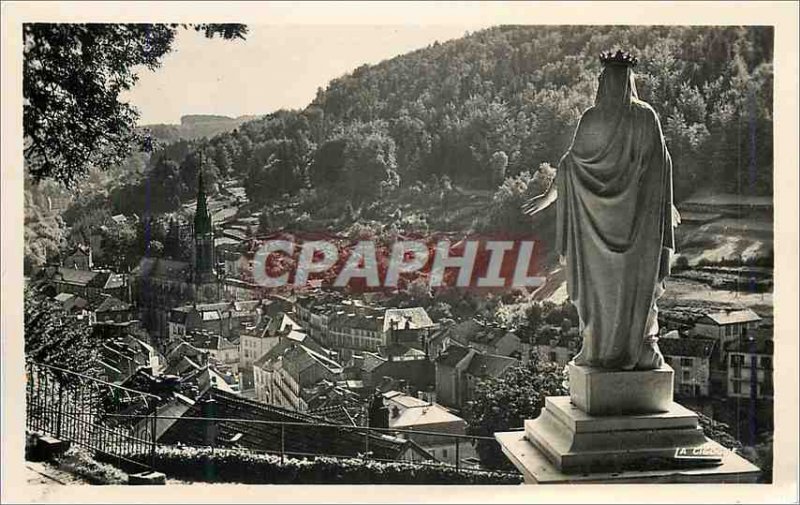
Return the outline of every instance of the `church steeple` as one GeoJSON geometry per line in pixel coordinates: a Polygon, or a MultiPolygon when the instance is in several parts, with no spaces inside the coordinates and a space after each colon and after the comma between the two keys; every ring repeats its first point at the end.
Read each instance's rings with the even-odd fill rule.
{"type": "Polygon", "coordinates": [[[194,219],[194,225],[196,237],[203,234],[208,234],[212,233],[211,218],[207,205],[206,195],[204,187],[202,168],[202,156],[201,154],[198,181],[198,190],[196,211],[194,219]]]}
{"type": "Polygon", "coordinates": [[[202,153],[201,153],[198,177],[198,189],[196,210],[194,218],[194,243],[195,247],[194,266],[194,281],[198,290],[203,291],[200,285],[207,284],[215,282],[216,275],[214,269],[215,262],[214,255],[214,241],[211,216],[208,207],[203,178],[202,153]]]}

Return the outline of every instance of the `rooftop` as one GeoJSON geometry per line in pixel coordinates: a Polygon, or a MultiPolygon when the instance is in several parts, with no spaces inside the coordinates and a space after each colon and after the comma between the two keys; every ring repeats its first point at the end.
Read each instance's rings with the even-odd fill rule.
{"type": "Polygon", "coordinates": [[[755,312],[750,309],[743,309],[741,310],[737,310],[723,311],[706,314],[705,317],[709,319],[717,325],[723,325],[761,321],[761,317],[756,314],[755,312]]]}
{"type": "Polygon", "coordinates": [[[664,355],[673,356],[708,358],[712,353],[716,340],[703,338],[689,337],[681,337],[679,338],[663,338],[658,340],[658,346],[664,355]]]}

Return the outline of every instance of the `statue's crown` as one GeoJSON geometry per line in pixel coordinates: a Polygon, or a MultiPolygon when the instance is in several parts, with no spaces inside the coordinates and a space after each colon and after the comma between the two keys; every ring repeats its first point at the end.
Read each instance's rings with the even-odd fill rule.
{"type": "Polygon", "coordinates": [[[617,50],[616,52],[608,51],[602,52],[599,57],[602,64],[604,65],[627,66],[633,67],[638,63],[638,59],[633,55],[625,51],[617,50]]]}

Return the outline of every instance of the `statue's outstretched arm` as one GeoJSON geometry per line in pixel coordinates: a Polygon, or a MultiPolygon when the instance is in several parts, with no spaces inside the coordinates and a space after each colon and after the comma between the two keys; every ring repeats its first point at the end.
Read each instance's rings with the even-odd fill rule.
{"type": "Polygon", "coordinates": [[[522,209],[523,213],[532,216],[542,211],[551,205],[557,198],[557,189],[555,180],[553,180],[545,192],[529,200],[522,205],[522,209]]]}

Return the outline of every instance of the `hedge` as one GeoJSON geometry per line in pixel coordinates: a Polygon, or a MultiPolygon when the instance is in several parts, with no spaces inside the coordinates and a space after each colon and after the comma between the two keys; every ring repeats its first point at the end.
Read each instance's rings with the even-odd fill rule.
{"type": "MultiPolygon", "coordinates": [[[[445,484],[458,485],[477,484],[486,485],[495,484],[516,485],[522,482],[521,475],[488,471],[465,470],[459,471],[452,467],[441,465],[423,465],[404,462],[381,462],[357,458],[343,459],[319,456],[312,459],[284,458],[283,463],[278,455],[258,453],[240,449],[217,449],[189,447],[162,446],[157,448],[154,468],[171,478],[189,481],[218,482],[232,482],[250,484],[423,484],[430,485],[445,484]]],[[[150,462],[149,454],[131,453],[124,457],[150,462]]],[[[116,457],[103,457],[109,463],[116,463],[116,457]]]]}

